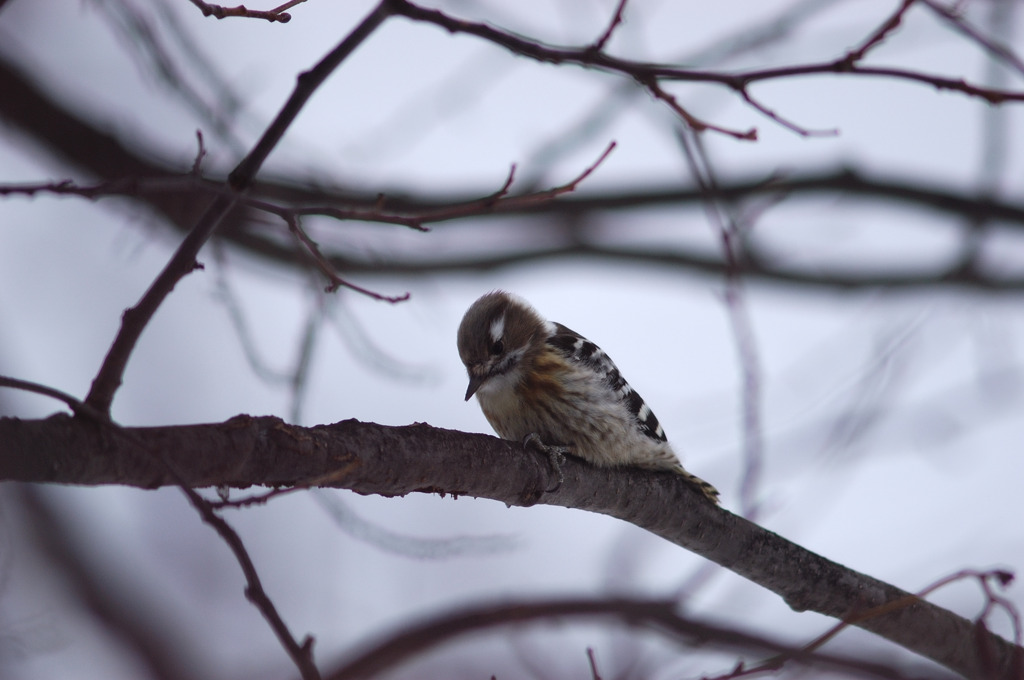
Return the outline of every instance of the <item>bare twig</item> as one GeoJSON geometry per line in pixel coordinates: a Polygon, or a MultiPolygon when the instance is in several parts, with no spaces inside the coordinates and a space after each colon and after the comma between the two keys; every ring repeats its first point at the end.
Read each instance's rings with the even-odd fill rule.
{"type": "Polygon", "coordinates": [[[291,486],[293,487],[278,488],[259,494],[255,494],[235,500],[206,501],[213,510],[226,509],[237,509],[260,505],[264,505],[274,498],[300,491],[308,490],[308,486],[291,486]]]}
{"type": "Polygon", "coordinates": [[[223,19],[229,17],[237,17],[263,19],[272,22],[288,23],[291,19],[291,15],[283,11],[305,0],[294,0],[274,9],[265,11],[247,9],[244,5],[233,7],[228,7],[207,3],[202,0],[189,0],[206,16],[212,16],[218,19],[223,19]]]}
{"type": "Polygon", "coordinates": [[[203,55],[203,46],[191,40],[180,26],[176,14],[165,7],[166,3],[158,2],[136,3],[129,0],[106,0],[93,4],[104,16],[132,53],[132,62],[166,88],[200,117],[216,136],[230,144],[233,149],[244,148],[233,126],[238,106],[238,99],[231,87],[219,74],[219,65],[203,55]],[[196,68],[190,73],[182,67],[181,58],[193,62],[196,68]],[[196,76],[207,81],[210,87],[197,87],[191,80],[196,76]],[[175,54],[167,40],[168,35],[179,42],[179,50],[175,54]]]}
{"type": "Polygon", "coordinates": [[[77,415],[87,417],[99,422],[110,423],[109,415],[96,409],[73,396],[60,390],[41,384],[5,376],[0,376],[0,386],[38,394],[50,397],[64,403],[77,415]]]}
{"type": "Polygon", "coordinates": [[[592,680],[602,680],[602,679],[599,673],[593,648],[589,647],[586,650],[587,659],[590,667],[592,680]]]}
{"type": "Polygon", "coordinates": [[[270,11],[277,13],[283,12],[307,1],[305,0],[288,0],[288,1],[270,11]]]}
{"type": "Polygon", "coordinates": [[[745,87],[740,90],[740,94],[746,102],[772,120],[782,126],[787,128],[803,137],[818,137],[835,136],[839,134],[839,129],[812,130],[799,125],[783,117],[754,98],[749,92],[748,88],[745,87]]]}
{"type": "Polygon", "coordinates": [[[598,52],[602,51],[611,37],[616,28],[623,22],[623,13],[628,0],[619,0],[616,10],[608,26],[601,36],[592,44],[585,49],[589,51],[598,52]]]}
{"type": "MultiPolygon", "coordinates": [[[[872,77],[889,77],[929,84],[937,88],[953,90],[994,103],[1024,100],[1024,92],[991,89],[974,85],[963,80],[931,75],[904,69],[860,66],[859,62],[899,26],[905,13],[915,0],[904,0],[900,7],[857,48],[832,61],[734,73],[679,68],[673,65],[642,62],[617,58],[589,47],[577,48],[552,47],[484,24],[458,19],[441,11],[424,8],[406,0],[390,0],[393,11],[414,20],[435,24],[450,32],[472,35],[503,47],[513,53],[547,63],[560,64],[568,63],[627,76],[650,91],[652,95],[668,104],[680,117],[697,130],[710,129],[741,139],[754,139],[754,131],[741,132],[708,125],[686,112],[661,86],[659,81],[665,80],[716,83],[741,93],[753,82],[803,75],[832,74],[872,77]]],[[[757,109],[768,116],[768,110],[762,106],[757,109]]],[[[757,100],[747,99],[753,105],[757,100]]],[[[775,114],[774,120],[783,120],[775,114]]]]}
{"type": "MultiPolygon", "coordinates": [[[[804,75],[825,74],[880,77],[911,81],[932,86],[939,90],[957,91],[972,97],[980,98],[991,104],[1000,104],[1008,102],[1024,102],[1024,91],[1003,90],[974,85],[962,79],[943,77],[906,69],[887,67],[871,67],[847,63],[844,57],[836,61],[766,69],[737,74],[730,83],[728,78],[716,78],[716,82],[721,82],[739,90],[753,82],[772,80],[804,75]]],[[[665,74],[664,79],[676,79],[670,74],[665,74]]]]}
{"type": "MultiPolygon", "coordinates": [[[[195,260],[200,250],[223,219],[238,203],[236,194],[221,194],[216,197],[183,241],[171,259],[137,304],[124,312],[120,328],[92,384],[86,403],[103,412],[109,412],[114,395],[119,387],[129,359],[145,327],[163,301],[179,281],[201,265],[195,260]]],[[[356,49],[388,16],[387,0],[383,1],[336,47],[312,69],[301,76],[290,98],[250,154],[242,160],[228,178],[230,186],[238,193],[248,188],[262,164],[312,94],[344,59],[356,49]]]]}
{"type": "Polygon", "coordinates": [[[120,386],[129,359],[143,331],[158,308],[180,279],[202,266],[195,260],[198,253],[220,222],[235,206],[237,200],[226,196],[218,196],[208,207],[204,214],[182,242],[168,263],[136,305],[123,312],[120,328],[92,384],[86,403],[100,411],[109,413],[114,395],[120,386]]]}
{"type": "Polygon", "coordinates": [[[198,177],[201,175],[201,168],[203,160],[207,154],[206,148],[205,148],[203,135],[201,130],[197,129],[196,132],[198,150],[191,169],[192,174],[198,177]]]}
{"type": "Polygon", "coordinates": [[[326,310],[325,296],[319,291],[313,291],[313,303],[308,311],[301,338],[289,381],[291,404],[289,410],[289,421],[295,423],[302,423],[303,408],[309,388],[309,376],[318,339],[325,320],[326,310]]]}
{"type": "Polygon", "coordinates": [[[1024,61],[1008,46],[987,37],[969,23],[960,15],[934,0],[918,0],[958,30],[969,37],[977,44],[1004,63],[1012,67],[1019,75],[1024,75],[1024,61]]]}
{"type": "Polygon", "coordinates": [[[334,292],[340,287],[345,287],[375,299],[394,303],[408,300],[409,293],[399,296],[386,296],[356,285],[339,275],[333,265],[323,254],[319,246],[302,227],[300,216],[313,214],[333,217],[339,219],[354,219],[400,224],[425,232],[424,222],[443,220],[504,210],[513,210],[541,204],[573,191],[605,161],[617,144],[613,140],[594,162],[573,179],[562,185],[549,189],[516,196],[509,196],[508,192],[514,179],[516,167],[512,166],[505,182],[499,190],[485,198],[412,216],[383,213],[379,208],[374,210],[345,210],[328,206],[318,207],[287,208],[260,201],[246,201],[247,205],[279,215],[319,269],[329,281],[326,292],[334,292]]]}
{"type": "Polygon", "coordinates": [[[311,69],[300,74],[292,94],[251,152],[239,164],[228,177],[229,184],[238,191],[248,188],[262,164],[280,141],[308,100],[334,70],[382,24],[392,13],[390,0],[381,0],[377,6],[329,53],[311,69]]]}
{"type": "Polygon", "coordinates": [[[345,287],[377,300],[393,303],[401,302],[409,299],[410,292],[399,296],[386,296],[354,284],[340,277],[331,264],[322,254],[318,244],[312,240],[301,226],[299,218],[295,216],[286,218],[291,232],[303,246],[321,272],[330,282],[325,292],[334,292],[340,287],[345,287]]]}
{"type": "MultiPolygon", "coordinates": [[[[380,207],[386,200],[386,195],[379,194],[374,208],[344,208],[328,205],[292,207],[280,205],[266,201],[253,199],[246,200],[247,205],[272,214],[276,214],[287,222],[303,216],[319,216],[328,217],[338,220],[349,220],[401,225],[422,232],[428,232],[430,228],[423,226],[425,222],[447,220],[488,214],[495,211],[504,199],[508,199],[508,193],[515,176],[516,167],[514,163],[503,185],[495,192],[485,197],[455,204],[438,209],[409,214],[401,214],[384,210],[380,207]]],[[[521,202],[526,196],[514,197],[521,202]]]]}
{"type": "Polygon", "coordinates": [[[658,83],[658,79],[651,77],[638,77],[638,82],[644,85],[653,96],[663,101],[696,132],[710,130],[721,133],[739,140],[750,141],[757,141],[757,129],[753,128],[743,131],[726,128],[712,124],[697,118],[684,109],[673,95],[664,90],[658,83]]]}
{"type": "Polygon", "coordinates": [[[520,196],[509,196],[504,199],[503,209],[519,209],[544,203],[552,199],[575,191],[579,184],[589,177],[610,155],[617,146],[617,142],[612,141],[594,162],[572,180],[554,188],[520,196]]]}
{"type": "Polygon", "coordinates": [[[902,0],[901,5],[856,49],[850,50],[841,61],[852,67],[863,59],[869,51],[883,42],[901,23],[904,15],[917,0],[902,0]]]}
{"type": "Polygon", "coordinates": [[[87,185],[81,185],[70,179],[45,182],[0,185],[0,196],[17,196],[34,197],[38,194],[49,194],[61,196],[76,196],[88,199],[95,199],[110,196],[127,196],[143,198],[163,193],[179,193],[184,190],[195,190],[207,194],[208,185],[191,175],[168,175],[161,177],[128,177],[87,185]]]}
{"type": "Polygon", "coordinates": [[[251,558],[240,537],[228,523],[216,513],[210,504],[188,485],[165,456],[155,452],[137,439],[130,437],[141,449],[161,463],[175,479],[176,483],[205,522],[211,526],[228,546],[241,568],[246,580],[245,596],[261,613],[297,667],[304,680],[320,680],[320,674],[313,660],[312,651],[313,639],[307,636],[300,644],[294,637],[264,589],[251,558]]]}
{"type": "MultiPolygon", "coordinates": [[[[1011,619],[1014,631],[1014,641],[1019,649],[1021,642],[1021,622],[1019,613],[1011,602],[993,592],[992,583],[1005,588],[1014,578],[1013,574],[1004,570],[981,571],[965,569],[943,578],[912,595],[853,614],[831,628],[823,634],[801,648],[801,652],[810,653],[817,650],[847,627],[876,616],[881,616],[901,608],[909,607],[939,589],[954,582],[970,578],[977,580],[986,598],[985,606],[976,619],[976,625],[984,627],[986,618],[993,608],[997,606],[1003,609],[1011,619]]],[[[742,672],[734,671],[711,680],[724,680],[758,674],[779,669],[792,657],[780,654],[758,664],[745,667],[742,672]]],[[[1017,654],[1016,669],[1007,677],[1016,678],[1024,676],[1024,656],[1017,654]]],[[[989,669],[993,677],[1000,677],[995,667],[989,669]]]]}
{"type": "Polygon", "coordinates": [[[740,490],[741,514],[754,521],[758,512],[757,499],[763,465],[764,450],[761,420],[761,373],[757,345],[747,307],[743,284],[744,265],[749,258],[743,242],[750,225],[743,225],[722,198],[714,168],[699,136],[682,129],[678,136],[693,176],[704,194],[704,207],[710,223],[718,238],[725,268],[724,273],[725,282],[724,298],[727,315],[733,332],[737,357],[740,365],[740,400],[742,412],[744,464],[740,490]]]}

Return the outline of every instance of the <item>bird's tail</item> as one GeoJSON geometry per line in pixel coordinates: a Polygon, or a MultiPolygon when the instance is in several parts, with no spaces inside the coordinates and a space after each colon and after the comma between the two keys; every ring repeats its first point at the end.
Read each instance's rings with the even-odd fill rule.
{"type": "Polygon", "coordinates": [[[679,466],[675,471],[682,476],[690,483],[703,493],[709,500],[716,504],[720,503],[719,492],[713,485],[694,475],[679,466]]]}

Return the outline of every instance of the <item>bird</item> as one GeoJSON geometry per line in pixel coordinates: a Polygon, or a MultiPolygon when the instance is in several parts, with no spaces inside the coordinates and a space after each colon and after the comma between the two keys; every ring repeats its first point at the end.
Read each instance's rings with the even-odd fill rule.
{"type": "Polygon", "coordinates": [[[527,301],[514,294],[500,290],[486,293],[469,306],[457,331],[458,352],[470,378],[465,397],[466,402],[475,395],[488,422],[501,438],[533,445],[548,453],[562,480],[557,455],[570,453],[600,467],[633,466],[676,473],[717,504],[719,492],[710,484],[685,470],[653,411],[625,379],[611,358],[597,345],[564,325],[544,319],[527,301]]]}

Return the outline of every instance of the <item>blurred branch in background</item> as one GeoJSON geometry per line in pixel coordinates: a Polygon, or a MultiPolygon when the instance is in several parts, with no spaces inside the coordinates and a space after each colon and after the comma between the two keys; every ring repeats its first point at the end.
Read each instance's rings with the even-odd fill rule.
{"type": "Polygon", "coordinates": [[[744,456],[743,473],[739,487],[741,515],[752,521],[757,521],[760,498],[760,485],[764,463],[764,436],[762,422],[762,377],[757,343],[744,292],[742,263],[749,259],[747,253],[754,221],[742,219],[735,204],[723,202],[715,169],[701,138],[690,130],[680,129],[677,135],[691,174],[705,198],[704,208],[709,224],[719,243],[720,257],[725,266],[723,301],[732,331],[740,376],[739,383],[744,456]]]}
{"type": "MultiPolygon", "coordinates": [[[[698,249],[677,246],[655,252],[602,245],[595,220],[612,210],[618,215],[637,210],[698,205],[706,196],[699,186],[630,189],[527,202],[508,185],[500,196],[508,201],[479,204],[479,197],[415,195],[401,189],[383,187],[368,191],[324,188],[334,184],[328,177],[304,186],[287,179],[261,179],[250,193],[250,202],[227,214],[217,234],[254,254],[291,266],[303,266],[300,251],[267,229],[267,211],[280,215],[321,215],[343,220],[386,222],[414,225],[472,218],[508,225],[492,238],[510,244],[497,254],[483,242],[480,255],[462,255],[433,248],[430,259],[397,254],[383,259],[360,260],[349,250],[338,252],[327,246],[321,251],[335,269],[348,273],[409,274],[480,270],[554,258],[584,256],[606,261],[649,262],[720,279],[728,271],[721,259],[698,249]],[[544,226],[548,247],[536,247],[535,234],[521,229],[519,224],[497,219],[523,215],[551,218],[544,226]]],[[[3,188],[3,193],[73,192],[92,198],[111,194],[133,198],[165,217],[172,227],[189,230],[197,218],[196,210],[222,180],[186,181],[173,160],[106,132],[50,96],[8,62],[0,63],[0,88],[10,95],[0,100],[0,115],[47,147],[51,153],[87,176],[99,178],[103,184],[89,187],[62,182],[3,188]]],[[[853,168],[833,168],[811,173],[803,171],[745,179],[730,177],[719,180],[718,194],[722,202],[735,203],[756,196],[772,196],[790,203],[813,196],[851,196],[880,204],[903,204],[973,221],[996,221],[1006,229],[1024,227],[1024,204],[998,200],[983,187],[973,192],[902,177],[885,177],[853,168]]],[[[792,285],[837,289],[869,287],[913,288],[934,287],[967,287],[991,290],[1018,290],[1024,287],[1024,273],[995,271],[971,256],[976,244],[943,266],[905,271],[858,273],[856,265],[824,270],[809,263],[798,267],[773,258],[770,239],[750,244],[740,265],[743,277],[792,285]]],[[[965,233],[977,233],[977,229],[964,226],[965,233]]]]}
{"type": "MultiPolygon", "coordinates": [[[[302,267],[306,260],[297,247],[267,229],[265,218],[258,217],[262,208],[273,202],[273,212],[331,216],[347,209],[361,221],[425,223],[456,218],[436,215],[458,212],[460,219],[495,219],[528,215],[552,220],[531,225],[511,224],[501,237],[511,236],[520,242],[496,252],[481,243],[478,253],[461,254],[432,248],[430,255],[393,254],[386,258],[361,259],[351,252],[320,246],[321,253],[334,269],[351,274],[410,275],[492,270],[501,267],[571,257],[625,263],[658,265],[686,273],[721,279],[730,269],[720,256],[681,245],[669,249],[600,244],[600,226],[589,221],[604,213],[701,204],[705,197],[699,189],[647,189],[592,197],[584,195],[506,209],[499,203],[473,209],[466,206],[480,200],[469,197],[415,197],[396,192],[391,197],[332,194],[324,190],[260,183],[252,193],[262,198],[241,201],[242,206],[227,217],[217,236],[256,256],[292,267],[302,267]],[[539,239],[556,245],[536,246],[539,239]],[[311,202],[303,206],[302,196],[311,202]]],[[[1012,229],[1024,228],[1024,205],[922,183],[868,176],[856,170],[844,169],[813,176],[759,179],[719,185],[720,200],[731,202],[759,196],[773,196],[787,200],[825,195],[849,195],[885,203],[903,204],[973,220],[995,220],[1012,229]]],[[[734,265],[745,279],[823,290],[972,288],[995,291],[1024,290],[1024,273],[988,271],[982,263],[964,269],[961,257],[930,271],[918,267],[879,273],[877,266],[860,273],[854,263],[847,270],[774,262],[772,256],[759,252],[766,247],[747,244],[743,259],[734,265]]],[[[188,176],[166,174],[153,178],[115,180],[97,185],[79,185],[69,181],[0,186],[0,195],[33,195],[47,193],[95,198],[106,196],[134,197],[156,210],[165,210],[175,227],[188,220],[179,210],[216,190],[207,182],[188,176]]],[[[509,195],[512,204],[521,197],[509,195]]]]}
{"type": "MultiPolygon", "coordinates": [[[[759,672],[780,669],[788,664],[807,670],[836,671],[855,677],[889,678],[895,680],[911,677],[897,669],[883,664],[796,648],[762,636],[693,619],[678,612],[673,601],[605,600],[560,600],[487,605],[478,605],[408,626],[396,632],[383,641],[368,647],[354,658],[341,662],[325,674],[326,680],[357,680],[375,677],[453,639],[469,634],[479,634],[492,628],[501,628],[551,620],[562,621],[607,622],[654,633],[670,639],[681,647],[723,650],[741,654],[772,655],[772,661],[760,665],[759,672]]],[[[721,680],[744,676],[741,662],[733,672],[717,677],[721,680]]]]}
{"type": "Polygon", "coordinates": [[[150,598],[141,589],[129,588],[119,579],[113,577],[105,565],[96,564],[94,555],[82,545],[83,539],[74,528],[73,519],[62,516],[61,510],[51,502],[43,489],[30,485],[14,485],[6,500],[17,506],[18,517],[25,522],[31,540],[65,583],[81,609],[93,619],[94,623],[105,631],[108,639],[141,665],[153,680],[184,680],[195,677],[197,659],[174,623],[161,609],[156,599],[150,598]]]}

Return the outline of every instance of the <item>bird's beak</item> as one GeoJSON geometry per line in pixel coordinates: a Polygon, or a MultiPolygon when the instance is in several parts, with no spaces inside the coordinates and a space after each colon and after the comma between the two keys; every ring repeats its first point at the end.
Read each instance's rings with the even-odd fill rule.
{"type": "Polygon", "coordinates": [[[475,394],[484,381],[483,377],[471,374],[470,375],[470,379],[465,398],[466,402],[475,394]]]}

